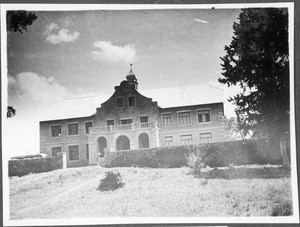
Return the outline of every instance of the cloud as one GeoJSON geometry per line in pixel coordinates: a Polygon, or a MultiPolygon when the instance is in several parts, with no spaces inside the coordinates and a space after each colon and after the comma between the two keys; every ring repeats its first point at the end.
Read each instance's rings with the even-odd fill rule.
{"type": "Polygon", "coordinates": [[[72,32],[65,28],[60,28],[57,24],[53,23],[47,25],[46,28],[44,35],[46,36],[46,40],[51,43],[54,44],[59,44],[65,42],[72,42],[78,39],[80,35],[80,33],[76,31],[72,32]]]}
{"type": "Polygon", "coordinates": [[[67,97],[71,96],[71,92],[66,88],[60,85],[53,77],[47,78],[31,72],[21,72],[16,77],[8,76],[8,96],[9,100],[16,102],[38,102],[47,104],[56,102],[67,97]]]}
{"type": "Polygon", "coordinates": [[[134,45],[118,46],[114,46],[108,41],[98,41],[93,43],[93,45],[96,50],[92,51],[94,59],[96,60],[103,61],[107,61],[113,63],[120,62],[131,63],[135,61],[136,57],[136,52],[135,47],[134,45]]]}

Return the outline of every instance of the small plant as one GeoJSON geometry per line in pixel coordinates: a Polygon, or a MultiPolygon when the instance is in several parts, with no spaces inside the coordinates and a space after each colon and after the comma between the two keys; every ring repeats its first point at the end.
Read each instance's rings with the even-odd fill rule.
{"type": "Polygon", "coordinates": [[[200,150],[199,149],[196,153],[194,152],[190,152],[188,156],[186,156],[187,161],[187,165],[191,168],[193,173],[196,173],[200,174],[202,169],[206,167],[206,165],[204,161],[205,153],[200,150]]]}
{"type": "Polygon", "coordinates": [[[208,180],[207,179],[203,179],[202,181],[201,179],[201,186],[206,186],[208,184],[208,180]]]}
{"type": "Polygon", "coordinates": [[[107,175],[101,181],[100,179],[99,185],[97,189],[97,190],[102,191],[111,191],[115,190],[124,186],[124,184],[122,181],[122,179],[120,174],[118,171],[115,173],[112,171],[111,171],[104,173],[107,175]]]}
{"type": "Polygon", "coordinates": [[[292,203],[290,200],[286,200],[282,202],[273,207],[272,211],[271,216],[289,216],[293,214],[293,210],[292,203]]]}

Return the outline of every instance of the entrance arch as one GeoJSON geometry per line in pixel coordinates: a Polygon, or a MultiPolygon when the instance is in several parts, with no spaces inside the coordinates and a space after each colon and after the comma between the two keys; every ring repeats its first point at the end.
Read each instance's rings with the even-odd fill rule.
{"type": "Polygon", "coordinates": [[[124,135],[122,135],[118,137],[116,141],[116,150],[130,150],[130,141],[128,137],[124,135]]]}
{"type": "Polygon", "coordinates": [[[149,148],[149,137],[147,133],[141,133],[138,138],[139,142],[139,148],[149,148]]]}
{"type": "Polygon", "coordinates": [[[100,153],[100,157],[104,157],[104,148],[107,148],[107,141],[105,137],[99,137],[97,141],[98,141],[98,153],[100,153]]]}

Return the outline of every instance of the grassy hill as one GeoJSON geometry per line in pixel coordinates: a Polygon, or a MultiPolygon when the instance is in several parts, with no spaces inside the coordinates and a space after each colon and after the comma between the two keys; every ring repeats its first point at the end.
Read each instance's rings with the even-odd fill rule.
{"type": "Polygon", "coordinates": [[[285,200],[291,199],[291,193],[290,178],[268,179],[207,179],[195,178],[187,168],[165,169],[128,168],[114,168],[108,169],[95,166],[57,170],[50,172],[10,178],[10,219],[39,218],[97,217],[128,216],[142,217],[187,216],[271,216],[273,207],[285,200]],[[123,188],[113,191],[103,192],[96,190],[100,181],[110,169],[119,171],[125,184],[123,188]]]}

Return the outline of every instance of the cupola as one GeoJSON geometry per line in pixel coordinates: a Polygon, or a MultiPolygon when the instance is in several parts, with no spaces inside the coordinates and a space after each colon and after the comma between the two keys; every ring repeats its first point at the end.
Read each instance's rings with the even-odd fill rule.
{"type": "Polygon", "coordinates": [[[127,80],[130,85],[134,84],[135,85],[135,89],[138,90],[138,83],[134,73],[132,69],[132,64],[130,64],[130,68],[131,67],[129,72],[126,77],[127,80]]]}

